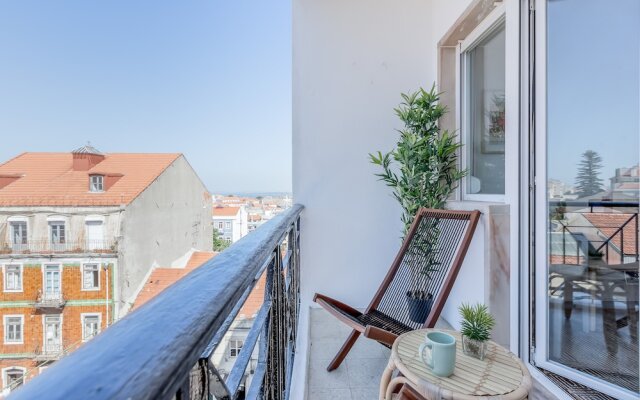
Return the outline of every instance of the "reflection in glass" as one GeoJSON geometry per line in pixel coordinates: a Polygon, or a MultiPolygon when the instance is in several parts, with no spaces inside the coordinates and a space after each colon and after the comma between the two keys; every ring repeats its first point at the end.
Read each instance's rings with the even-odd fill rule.
{"type": "Polygon", "coordinates": [[[503,24],[465,53],[466,67],[467,104],[466,109],[470,111],[467,119],[466,117],[469,169],[469,176],[467,187],[467,194],[504,194],[505,178],[505,29],[503,24]]]}
{"type": "Polygon", "coordinates": [[[640,187],[639,161],[640,101],[640,1],[564,0],[547,2],[547,126],[548,252],[549,297],[548,302],[548,360],[571,369],[633,392],[638,392],[638,225],[638,195],[640,187]]]}

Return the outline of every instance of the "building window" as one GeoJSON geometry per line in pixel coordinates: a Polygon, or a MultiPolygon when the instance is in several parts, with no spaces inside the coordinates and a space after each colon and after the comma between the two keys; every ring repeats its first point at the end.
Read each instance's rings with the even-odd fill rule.
{"type": "Polygon", "coordinates": [[[83,341],[89,340],[100,333],[101,329],[101,314],[83,314],[82,317],[82,333],[83,341]]]}
{"type": "Polygon", "coordinates": [[[64,244],[66,240],[65,225],[64,221],[53,221],[49,223],[50,227],[50,234],[51,244],[55,245],[64,244]]]}
{"type": "Polygon", "coordinates": [[[85,230],[86,250],[103,250],[105,246],[104,235],[104,223],[100,220],[87,220],[85,223],[86,232],[85,230]]]}
{"type": "Polygon", "coordinates": [[[229,356],[232,357],[237,357],[239,354],[243,346],[243,342],[242,340],[232,339],[229,343],[229,356]]]}
{"type": "Polygon", "coordinates": [[[44,297],[50,299],[56,299],[60,298],[61,290],[61,266],[57,264],[50,264],[44,266],[44,277],[45,284],[44,286],[45,290],[44,297]]]}
{"type": "Polygon", "coordinates": [[[5,265],[4,272],[4,283],[5,281],[4,291],[22,291],[23,289],[22,283],[23,273],[22,265],[16,264],[12,264],[8,265],[5,265]]]}
{"type": "Polygon", "coordinates": [[[102,175],[91,175],[90,178],[90,191],[93,192],[103,192],[104,190],[104,176],[102,175]]]}
{"type": "Polygon", "coordinates": [[[6,315],[4,318],[4,330],[5,344],[23,344],[23,329],[24,317],[21,315],[6,315]]]}
{"type": "Polygon", "coordinates": [[[224,225],[223,222],[219,222],[218,225],[218,229],[221,229],[222,230],[224,225]]]}
{"type": "Polygon", "coordinates": [[[96,290],[100,288],[100,271],[99,264],[83,264],[82,269],[82,290],[96,290]]]}
{"type": "Polygon", "coordinates": [[[11,240],[13,245],[27,245],[27,225],[26,221],[17,221],[15,222],[10,222],[11,240]]]}
{"type": "Polygon", "coordinates": [[[505,141],[506,137],[505,112],[505,70],[506,58],[504,14],[491,23],[489,29],[482,25],[461,43],[461,78],[463,93],[461,108],[461,119],[462,137],[466,154],[463,158],[463,166],[469,170],[464,186],[464,199],[475,200],[502,201],[505,193],[505,141]]]}
{"type": "Polygon", "coordinates": [[[226,229],[231,229],[231,222],[226,222],[226,229]]]}
{"type": "Polygon", "coordinates": [[[62,352],[62,315],[45,315],[43,320],[44,326],[44,342],[43,353],[49,353],[58,354],[62,352]]]}
{"type": "Polygon", "coordinates": [[[4,389],[8,389],[8,391],[13,391],[24,383],[25,369],[21,367],[10,367],[3,370],[3,385],[4,389]]]}

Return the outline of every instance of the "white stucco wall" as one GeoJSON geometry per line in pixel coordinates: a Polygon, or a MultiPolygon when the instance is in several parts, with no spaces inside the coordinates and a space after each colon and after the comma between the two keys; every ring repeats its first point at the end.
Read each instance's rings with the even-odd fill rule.
{"type": "Polygon", "coordinates": [[[200,250],[211,250],[212,242],[211,210],[212,204],[211,199],[205,187],[184,157],[179,157],[142,193],[131,203],[125,209],[122,220],[122,243],[120,247],[120,273],[118,277],[120,292],[118,298],[124,302],[120,306],[123,312],[127,311],[152,266],[167,266],[193,248],[200,250]]]}
{"type": "MultiPolygon", "coordinates": [[[[380,283],[400,245],[400,210],[387,187],[373,176],[378,170],[368,162],[368,152],[391,150],[396,142],[399,122],[393,111],[401,99],[400,93],[423,87],[430,88],[437,77],[437,41],[471,1],[382,0],[374,2],[363,0],[293,0],[293,186],[294,202],[306,205],[302,219],[301,266],[302,313],[300,324],[300,338],[303,343],[308,336],[307,312],[314,292],[322,292],[356,307],[366,307],[380,283]]],[[[299,344],[293,399],[304,386],[304,363],[306,359],[306,343],[299,344]]]]}

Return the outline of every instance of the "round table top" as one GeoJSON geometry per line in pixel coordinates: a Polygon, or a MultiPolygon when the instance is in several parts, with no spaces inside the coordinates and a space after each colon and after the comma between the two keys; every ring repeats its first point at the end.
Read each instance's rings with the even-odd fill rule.
{"type": "Polygon", "coordinates": [[[479,396],[495,396],[502,395],[506,399],[521,399],[526,398],[531,387],[531,376],[521,360],[508,350],[492,341],[488,341],[486,355],[483,361],[464,354],[462,350],[462,338],[459,332],[437,329],[421,329],[406,333],[398,337],[394,343],[391,356],[398,370],[412,382],[422,387],[423,391],[433,393],[437,392],[442,398],[463,399],[479,396]],[[421,359],[419,353],[419,346],[425,342],[425,334],[430,331],[439,331],[448,333],[455,337],[457,350],[455,370],[451,376],[445,378],[434,375],[421,359]]]}

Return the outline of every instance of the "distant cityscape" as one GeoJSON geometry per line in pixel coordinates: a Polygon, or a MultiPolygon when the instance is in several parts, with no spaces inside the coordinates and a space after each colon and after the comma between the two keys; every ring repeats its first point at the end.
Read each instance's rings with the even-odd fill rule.
{"type": "Polygon", "coordinates": [[[547,188],[548,198],[551,200],[569,201],[574,200],[602,200],[613,201],[638,200],[640,191],[640,169],[638,165],[628,167],[615,168],[615,175],[604,181],[603,190],[588,196],[581,196],[575,184],[576,183],[568,183],[557,179],[549,178],[547,181],[547,188]]]}
{"type": "MultiPolygon", "coordinates": [[[[147,154],[103,153],[89,144],[67,153],[23,153],[0,164],[0,259],[2,292],[0,296],[0,321],[3,327],[3,340],[0,345],[1,395],[6,395],[103,331],[132,310],[141,307],[167,288],[292,205],[291,193],[276,193],[211,194],[181,154],[147,154]]],[[[230,371],[264,298],[264,276],[255,287],[212,358],[222,375],[230,371]]],[[[249,383],[253,371],[248,369],[242,385],[249,383]]]]}

